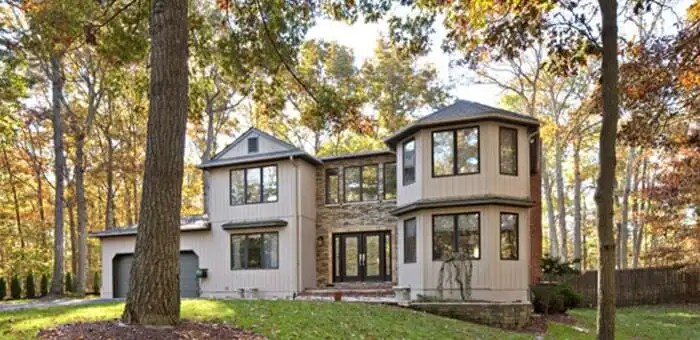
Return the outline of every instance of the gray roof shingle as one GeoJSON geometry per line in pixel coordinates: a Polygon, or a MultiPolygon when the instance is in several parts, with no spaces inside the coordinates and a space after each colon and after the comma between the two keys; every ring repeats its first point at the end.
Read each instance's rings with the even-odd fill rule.
{"type": "Polygon", "coordinates": [[[465,121],[490,119],[507,121],[512,123],[530,126],[539,126],[539,121],[535,118],[510,111],[485,105],[475,102],[464,100],[458,100],[452,104],[438,110],[433,113],[421,118],[401,129],[391,136],[385,138],[385,143],[393,149],[400,140],[421,128],[465,121]]]}

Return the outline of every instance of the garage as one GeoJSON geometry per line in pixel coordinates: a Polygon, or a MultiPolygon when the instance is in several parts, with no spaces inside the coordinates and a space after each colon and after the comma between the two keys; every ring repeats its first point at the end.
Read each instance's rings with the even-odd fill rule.
{"type": "MultiPolygon", "coordinates": [[[[197,271],[199,267],[199,260],[197,255],[192,251],[182,251],[179,258],[180,266],[180,293],[181,297],[199,297],[199,288],[197,276],[197,271]]],[[[134,254],[119,254],[114,257],[113,262],[113,276],[114,298],[125,298],[127,294],[129,284],[130,272],[134,259],[134,254]]]]}

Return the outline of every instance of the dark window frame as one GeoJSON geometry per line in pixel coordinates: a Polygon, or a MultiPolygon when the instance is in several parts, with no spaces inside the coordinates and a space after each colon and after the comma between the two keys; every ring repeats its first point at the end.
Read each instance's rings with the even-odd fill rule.
{"type": "Polygon", "coordinates": [[[340,204],[342,202],[340,190],[341,183],[340,168],[329,168],[325,170],[325,203],[328,205],[340,204]],[[335,171],[335,176],[338,178],[336,186],[337,192],[337,202],[330,202],[330,183],[329,179],[331,171],[335,171]]]}
{"type": "Polygon", "coordinates": [[[268,231],[266,232],[240,233],[234,233],[230,234],[229,240],[230,246],[230,271],[251,270],[275,270],[279,269],[280,260],[279,253],[279,232],[275,231],[268,231]],[[263,267],[265,250],[264,247],[264,234],[273,234],[277,236],[277,246],[276,250],[277,256],[277,265],[274,267],[263,267]],[[247,240],[250,235],[259,235],[261,239],[262,244],[260,252],[261,267],[248,267],[248,249],[249,249],[247,240]],[[242,264],[242,268],[234,268],[234,262],[233,257],[234,253],[233,244],[233,238],[237,236],[243,236],[245,241],[245,260],[241,259],[242,264]]]}
{"type": "Polygon", "coordinates": [[[403,223],[403,263],[407,264],[412,263],[417,263],[417,237],[418,239],[417,219],[414,217],[404,220],[403,223]],[[415,236],[413,240],[414,244],[412,258],[408,260],[407,255],[406,249],[408,249],[407,244],[406,231],[408,226],[408,222],[412,221],[413,225],[415,236]]]}
{"type": "Polygon", "coordinates": [[[481,166],[481,140],[480,125],[473,125],[471,126],[467,126],[456,128],[437,130],[431,131],[431,175],[433,178],[437,178],[459,176],[480,174],[481,166]],[[459,168],[458,161],[459,155],[457,141],[457,132],[460,130],[474,129],[475,128],[477,132],[477,155],[478,163],[476,172],[459,172],[459,168]],[[453,132],[453,168],[451,174],[441,175],[435,175],[435,160],[434,147],[435,145],[434,134],[444,132],[453,132]]]}
{"type": "Polygon", "coordinates": [[[459,249],[459,239],[458,234],[459,230],[458,225],[458,215],[476,215],[478,220],[478,225],[477,232],[479,236],[478,245],[479,252],[478,253],[479,257],[470,257],[469,260],[481,260],[483,251],[482,244],[481,221],[481,213],[478,211],[469,211],[471,212],[466,212],[443,214],[435,214],[431,216],[431,247],[432,257],[433,261],[443,261],[443,258],[435,258],[435,218],[443,216],[453,216],[452,246],[452,250],[459,249]]]}
{"type": "Polygon", "coordinates": [[[402,186],[407,186],[416,183],[416,167],[417,149],[415,141],[415,138],[410,138],[410,139],[402,143],[402,176],[401,180],[402,182],[402,186]],[[413,177],[410,182],[406,180],[406,171],[407,169],[405,159],[406,161],[405,153],[406,147],[409,143],[413,143],[413,160],[412,164],[413,170],[413,177]]]}
{"type": "Polygon", "coordinates": [[[229,177],[229,206],[236,206],[256,204],[275,203],[279,201],[279,168],[277,164],[270,164],[264,165],[251,167],[230,169],[228,179],[229,177]],[[268,167],[275,167],[275,176],[277,191],[277,198],[273,201],[263,201],[264,186],[264,178],[262,169],[268,167]],[[257,168],[260,172],[260,201],[256,202],[248,202],[247,199],[248,194],[247,175],[247,170],[257,168]],[[234,203],[231,196],[231,187],[232,183],[231,178],[231,173],[235,171],[243,171],[243,203],[234,203]]]}
{"type": "Polygon", "coordinates": [[[499,126],[499,136],[498,134],[499,143],[498,151],[499,157],[499,171],[500,175],[517,176],[519,172],[518,170],[519,166],[518,161],[518,152],[519,154],[518,145],[518,129],[511,127],[499,126]],[[514,150],[515,154],[514,158],[515,172],[513,173],[507,172],[503,172],[502,167],[502,157],[501,150],[502,146],[501,139],[501,132],[504,130],[510,130],[515,132],[515,141],[514,150]]]}
{"type": "Polygon", "coordinates": [[[359,165],[347,166],[343,168],[343,196],[342,198],[344,203],[370,202],[374,202],[379,201],[380,197],[379,192],[379,163],[373,163],[371,164],[365,164],[359,165]],[[355,168],[359,169],[359,185],[360,195],[359,200],[347,201],[347,191],[346,170],[349,169],[355,169],[355,168]],[[376,195],[376,199],[370,200],[365,199],[364,194],[364,167],[374,167],[376,170],[376,187],[377,191],[376,195]]]}
{"type": "Polygon", "coordinates": [[[519,245],[519,214],[512,212],[500,212],[499,217],[499,254],[500,260],[509,261],[518,261],[519,259],[520,246],[519,245]],[[502,251],[503,245],[501,235],[502,229],[501,231],[502,217],[504,215],[515,215],[515,248],[516,250],[514,258],[504,258],[502,251]]]}
{"type": "Polygon", "coordinates": [[[383,163],[383,167],[382,174],[383,175],[382,180],[383,187],[382,196],[383,200],[396,200],[398,195],[397,176],[396,170],[397,164],[396,162],[386,162],[388,163],[383,163]],[[387,185],[387,169],[392,168],[394,169],[394,184],[393,188],[394,198],[387,198],[386,191],[387,185]]]}
{"type": "Polygon", "coordinates": [[[258,153],[259,151],[259,138],[257,137],[251,137],[247,138],[247,147],[248,153],[258,153]],[[251,150],[251,146],[252,146],[254,145],[254,150],[251,150]],[[250,142],[254,141],[254,144],[250,144],[252,143],[250,142]]]}

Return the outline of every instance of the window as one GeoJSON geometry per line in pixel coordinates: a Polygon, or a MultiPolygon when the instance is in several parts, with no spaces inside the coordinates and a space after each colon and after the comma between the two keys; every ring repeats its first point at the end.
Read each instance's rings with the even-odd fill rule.
{"type": "Polygon", "coordinates": [[[403,144],[402,159],[403,170],[402,179],[403,186],[411,184],[415,182],[415,140],[411,139],[403,144]]]}
{"type": "Polygon", "coordinates": [[[278,269],[278,232],[272,233],[238,234],[231,235],[231,270],[246,269],[278,269]]]}
{"type": "Polygon", "coordinates": [[[278,200],[278,191],[277,168],[276,164],[271,166],[259,167],[240,169],[235,169],[230,171],[230,205],[252,204],[256,203],[275,202],[278,200]]]}
{"type": "Polygon", "coordinates": [[[449,176],[459,174],[473,174],[478,173],[480,169],[479,154],[479,127],[471,127],[455,130],[437,131],[432,133],[432,172],[434,177],[449,176]]]}
{"type": "Polygon", "coordinates": [[[455,254],[455,252],[459,252],[471,259],[480,259],[480,216],[478,212],[473,213],[442,215],[433,215],[433,260],[444,260],[449,258],[455,254]]]}
{"type": "Polygon", "coordinates": [[[346,167],[344,170],[344,174],[345,202],[373,201],[378,199],[378,165],[367,165],[359,167],[346,167]]]}
{"type": "Polygon", "coordinates": [[[326,204],[338,204],[340,201],[339,185],[340,185],[339,177],[339,173],[338,169],[326,169],[326,204]]]}
{"type": "Polygon", "coordinates": [[[417,236],[416,233],[416,218],[412,218],[404,221],[404,235],[403,233],[404,241],[404,248],[403,246],[404,254],[404,263],[415,263],[416,261],[417,236]]]}
{"type": "Polygon", "coordinates": [[[500,174],[517,176],[518,171],[517,156],[517,130],[513,128],[500,127],[499,132],[499,154],[500,174]]]}
{"type": "Polygon", "coordinates": [[[344,198],[345,202],[356,202],[361,200],[361,167],[346,167],[344,170],[344,198]]]}
{"type": "Polygon", "coordinates": [[[258,152],[258,138],[256,137],[251,137],[247,139],[248,151],[248,153],[254,153],[258,152]]]}
{"type": "Polygon", "coordinates": [[[383,180],[384,190],[383,197],[385,200],[396,199],[396,189],[397,191],[396,182],[396,163],[384,163],[384,176],[383,180]]]}
{"type": "Polygon", "coordinates": [[[503,260],[518,260],[518,219],[519,221],[518,214],[512,213],[500,213],[500,258],[503,260]]]}

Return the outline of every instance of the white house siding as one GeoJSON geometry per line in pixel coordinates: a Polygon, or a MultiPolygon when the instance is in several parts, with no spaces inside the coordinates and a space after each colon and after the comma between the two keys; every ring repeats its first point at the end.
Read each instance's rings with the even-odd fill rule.
{"type": "MultiPolygon", "coordinates": [[[[437,285],[439,278],[439,272],[442,262],[432,260],[432,215],[439,214],[474,212],[480,212],[481,224],[481,259],[473,260],[472,286],[472,299],[496,301],[529,301],[528,284],[529,234],[528,230],[529,212],[528,208],[517,208],[493,205],[485,206],[424,210],[417,213],[417,232],[418,236],[417,245],[417,263],[408,265],[403,263],[403,235],[398,243],[401,259],[399,277],[399,285],[411,287],[412,298],[416,298],[420,295],[434,296],[438,294],[437,285]],[[519,214],[519,256],[518,260],[501,260],[499,238],[500,212],[510,212],[519,214]]],[[[459,298],[459,291],[455,289],[451,291],[447,285],[444,292],[446,297],[459,298]]],[[[404,216],[399,223],[401,233],[404,216]]]]}
{"type": "Polygon", "coordinates": [[[424,168],[421,164],[423,158],[427,155],[430,157],[430,147],[427,148],[423,147],[424,138],[420,132],[410,137],[406,138],[397,144],[396,152],[397,172],[397,205],[402,206],[413,202],[421,198],[422,198],[423,181],[420,179],[426,176],[430,176],[430,172],[426,173],[424,168]],[[415,139],[416,147],[415,152],[416,166],[415,182],[404,186],[403,171],[403,144],[413,138],[415,139]]]}
{"type": "Polygon", "coordinates": [[[397,231],[396,249],[397,257],[398,279],[397,281],[400,286],[406,287],[410,287],[414,290],[423,287],[423,272],[422,263],[427,259],[423,253],[425,239],[420,235],[422,226],[419,220],[421,217],[416,214],[407,214],[399,219],[396,229],[397,231]],[[404,221],[411,219],[412,218],[416,218],[416,229],[417,233],[416,246],[416,262],[412,263],[405,263],[404,258],[404,221]]]}
{"type": "MultiPolygon", "coordinates": [[[[265,135],[259,134],[252,132],[248,137],[258,137],[258,146],[259,152],[254,154],[270,153],[289,150],[290,146],[281,143],[272,139],[265,135]]],[[[230,149],[220,156],[220,158],[231,158],[251,155],[248,151],[248,144],[246,139],[242,139],[241,142],[235,145],[230,149]]]]}
{"type": "Polygon", "coordinates": [[[526,128],[505,123],[491,122],[482,122],[480,123],[466,124],[422,130],[416,140],[420,142],[419,150],[426,150],[419,154],[419,165],[424,176],[417,177],[423,182],[421,196],[415,199],[427,199],[472,196],[503,196],[519,198],[529,198],[530,194],[529,181],[529,146],[526,128]],[[438,177],[432,177],[432,132],[448,129],[457,129],[461,127],[472,127],[479,126],[480,142],[480,171],[476,174],[472,174],[438,177]],[[500,175],[499,160],[499,126],[518,128],[518,176],[500,175]]]}

